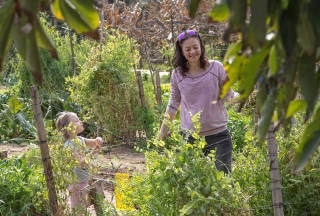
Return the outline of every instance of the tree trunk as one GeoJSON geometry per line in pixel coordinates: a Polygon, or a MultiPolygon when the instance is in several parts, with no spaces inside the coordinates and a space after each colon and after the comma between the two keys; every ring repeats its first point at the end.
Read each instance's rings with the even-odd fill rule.
{"type": "Polygon", "coordinates": [[[53,173],[47,142],[45,130],[40,103],[40,102],[37,89],[34,85],[30,87],[30,92],[33,103],[33,107],[35,123],[36,125],[39,143],[41,154],[42,161],[44,169],[45,178],[49,196],[50,208],[51,212],[53,216],[58,215],[58,207],[57,196],[55,188],[53,173]]]}
{"type": "Polygon", "coordinates": [[[283,208],[282,191],[281,186],[280,175],[278,159],[277,143],[276,142],[274,130],[274,125],[272,121],[270,124],[268,133],[266,139],[267,139],[268,149],[268,153],[270,165],[270,178],[271,182],[272,198],[274,212],[274,216],[282,216],[284,215],[283,208]]]}

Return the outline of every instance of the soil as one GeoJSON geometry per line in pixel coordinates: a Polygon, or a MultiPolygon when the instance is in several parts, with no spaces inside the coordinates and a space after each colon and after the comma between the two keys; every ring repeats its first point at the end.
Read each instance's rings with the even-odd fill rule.
{"type": "MultiPolygon", "coordinates": [[[[143,153],[138,152],[132,147],[125,145],[123,145],[118,147],[109,149],[102,149],[102,150],[93,161],[99,168],[99,173],[95,175],[95,178],[100,180],[104,193],[106,200],[116,205],[114,194],[114,177],[116,173],[127,173],[131,176],[133,172],[140,172],[140,173],[145,171],[145,158],[143,153]]],[[[0,152],[7,151],[8,158],[16,156],[20,157],[27,151],[29,150],[29,146],[13,145],[0,145],[0,152]]],[[[96,214],[92,205],[89,209],[93,216],[96,214]]]]}

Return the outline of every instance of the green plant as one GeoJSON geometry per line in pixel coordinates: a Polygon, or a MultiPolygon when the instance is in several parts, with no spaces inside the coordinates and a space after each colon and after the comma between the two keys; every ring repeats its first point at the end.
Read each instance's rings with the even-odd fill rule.
{"type": "Polygon", "coordinates": [[[34,139],[36,136],[36,130],[31,121],[32,116],[30,112],[30,105],[28,100],[19,99],[16,97],[10,96],[9,92],[8,94],[0,95],[0,99],[2,103],[0,107],[0,120],[1,118],[0,127],[0,137],[2,142],[11,140],[11,142],[20,143],[28,139],[34,139]]]}
{"type": "Polygon", "coordinates": [[[294,154],[298,147],[299,140],[303,131],[303,127],[301,127],[301,121],[297,121],[296,125],[292,128],[292,132],[285,138],[282,133],[277,134],[277,139],[279,143],[279,158],[282,169],[281,170],[281,182],[283,187],[282,189],[284,204],[284,211],[285,215],[316,215],[320,210],[320,203],[318,198],[320,197],[320,187],[319,182],[320,168],[319,170],[320,162],[320,152],[317,151],[308,165],[305,171],[292,175],[292,168],[294,161],[294,154]]]}
{"type": "Polygon", "coordinates": [[[254,215],[273,215],[272,200],[270,188],[269,171],[269,164],[266,147],[261,149],[259,146],[254,146],[251,134],[252,134],[252,131],[247,131],[251,139],[246,139],[247,145],[242,147],[241,151],[233,151],[232,175],[234,179],[238,182],[241,189],[245,194],[250,207],[250,212],[254,215]]]}
{"type": "MultiPolygon", "coordinates": [[[[171,136],[167,138],[172,141],[171,145],[167,147],[165,141],[153,140],[153,144],[162,149],[163,154],[156,151],[146,151],[146,173],[138,173],[133,176],[132,181],[131,190],[124,191],[126,197],[138,208],[137,215],[234,215],[238,214],[242,215],[246,215],[248,211],[244,197],[240,190],[238,183],[234,182],[230,176],[224,176],[224,173],[216,170],[214,162],[214,155],[210,155],[212,159],[204,156],[202,149],[206,142],[194,133],[193,136],[198,138],[193,145],[186,142],[177,127],[170,125],[171,136]]],[[[201,125],[196,124],[196,129],[201,125]]]]}
{"type": "Polygon", "coordinates": [[[228,112],[229,117],[228,128],[230,132],[234,149],[235,150],[237,151],[242,149],[246,144],[245,135],[250,126],[250,117],[243,115],[243,113],[239,113],[234,111],[233,109],[229,109],[228,112]]]}
{"type": "Polygon", "coordinates": [[[93,46],[89,55],[89,61],[83,67],[79,76],[68,79],[69,90],[71,95],[72,100],[77,102],[85,112],[80,113],[85,121],[92,125],[96,123],[102,132],[106,132],[104,135],[107,141],[112,142],[119,138],[130,140],[136,139],[136,133],[146,129],[150,126],[145,127],[144,124],[152,120],[151,113],[145,112],[147,120],[138,116],[138,111],[142,111],[139,107],[139,101],[134,73],[132,71],[132,61],[128,37],[122,35],[115,31],[113,35],[108,35],[108,40],[104,46],[93,46]]]}
{"type": "Polygon", "coordinates": [[[13,158],[5,160],[0,161],[0,191],[1,189],[0,198],[0,215],[17,216],[22,215],[20,216],[44,215],[50,215],[49,206],[48,195],[46,191],[45,178],[42,172],[42,167],[36,164],[30,164],[27,159],[25,155],[20,158],[13,158]]]}

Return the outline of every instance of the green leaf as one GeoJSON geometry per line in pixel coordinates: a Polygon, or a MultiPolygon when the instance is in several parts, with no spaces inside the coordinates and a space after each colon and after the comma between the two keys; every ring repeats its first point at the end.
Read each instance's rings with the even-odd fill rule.
{"type": "Polygon", "coordinates": [[[19,23],[13,25],[12,30],[12,34],[14,42],[14,44],[19,53],[24,60],[26,60],[26,56],[27,44],[25,34],[20,31],[25,24],[27,23],[27,19],[25,15],[22,15],[20,18],[20,19],[19,23]]]}
{"type": "Polygon", "coordinates": [[[280,62],[278,54],[275,46],[272,46],[270,50],[269,59],[268,58],[268,63],[270,70],[273,75],[277,74],[278,71],[280,66],[280,62]]]}
{"type": "Polygon", "coordinates": [[[34,29],[33,29],[26,35],[27,41],[26,39],[27,44],[26,51],[26,62],[30,69],[31,69],[33,78],[34,78],[37,83],[40,84],[42,83],[42,75],[40,61],[40,57],[38,48],[34,29]]]}
{"type": "Polygon", "coordinates": [[[311,22],[312,23],[315,34],[317,45],[318,46],[320,46],[320,21],[319,23],[320,17],[319,9],[320,7],[320,1],[318,0],[311,0],[308,6],[308,9],[307,13],[311,22]]]}
{"type": "Polygon", "coordinates": [[[180,211],[182,216],[183,215],[190,215],[195,209],[196,204],[198,203],[200,199],[198,198],[196,199],[192,199],[191,201],[184,205],[182,209],[180,211]]]}
{"type": "Polygon", "coordinates": [[[243,56],[237,56],[233,61],[230,67],[226,70],[227,72],[228,79],[227,80],[224,84],[221,91],[220,98],[224,98],[227,94],[232,86],[233,85],[235,84],[239,76],[241,65],[243,61],[243,56]]]}
{"type": "Polygon", "coordinates": [[[88,4],[88,0],[82,1],[80,2],[82,3],[75,3],[75,1],[67,0],[63,1],[61,0],[60,3],[60,8],[64,17],[72,29],[73,29],[78,33],[82,34],[86,34],[92,38],[95,39],[99,39],[99,34],[98,30],[99,22],[99,16],[96,10],[93,11],[92,8],[94,9],[92,3],[88,4]],[[86,8],[84,6],[90,7],[88,9],[84,9],[86,8]]]}
{"type": "Polygon", "coordinates": [[[301,140],[295,155],[293,172],[295,173],[301,171],[307,164],[310,159],[311,159],[312,155],[317,148],[319,144],[320,140],[320,107],[318,107],[313,119],[307,126],[302,135],[301,140]]]}
{"type": "Polygon", "coordinates": [[[239,92],[241,93],[240,98],[240,100],[247,98],[252,91],[256,82],[263,70],[262,70],[261,66],[265,60],[270,48],[271,43],[267,43],[259,52],[254,53],[251,57],[247,58],[245,57],[242,63],[239,74],[239,92]]]}
{"type": "Polygon", "coordinates": [[[287,9],[283,11],[281,17],[280,16],[279,30],[282,42],[283,45],[286,52],[286,56],[291,56],[295,50],[297,45],[297,28],[296,30],[297,22],[297,15],[299,12],[299,5],[298,3],[297,5],[295,1],[289,1],[289,4],[287,9]]]}
{"type": "Polygon", "coordinates": [[[294,100],[296,96],[298,88],[295,82],[297,74],[297,72],[298,58],[291,58],[286,61],[283,63],[284,73],[282,74],[281,75],[284,82],[281,82],[278,101],[280,106],[282,106],[278,108],[279,112],[279,118],[284,118],[286,113],[286,111],[289,105],[290,101],[294,100]]]}
{"type": "Polygon", "coordinates": [[[242,43],[238,41],[238,43],[231,44],[228,49],[224,58],[224,61],[225,69],[227,72],[228,78],[227,82],[223,85],[221,92],[220,97],[221,98],[225,97],[232,85],[237,81],[239,74],[239,70],[243,60],[243,57],[238,55],[238,53],[242,47],[242,43]]]}
{"type": "Polygon", "coordinates": [[[229,26],[225,33],[223,37],[225,41],[226,40],[229,38],[230,34],[240,32],[245,27],[245,23],[247,10],[247,0],[237,0],[235,1],[228,1],[228,3],[230,11],[230,15],[229,26]]]}
{"type": "Polygon", "coordinates": [[[51,10],[54,16],[58,19],[62,21],[66,20],[65,19],[60,8],[60,2],[64,0],[54,0],[50,5],[51,10]]]}
{"type": "Polygon", "coordinates": [[[267,98],[267,88],[266,83],[265,79],[266,81],[265,77],[261,83],[260,82],[259,88],[257,94],[256,102],[257,104],[257,108],[260,113],[261,113],[263,106],[267,98]]]}
{"type": "Polygon", "coordinates": [[[42,48],[46,50],[51,54],[52,58],[54,58],[58,60],[58,57],[57,52],[54,46],[51,41],[47,36],[47,35],[43,29],[41,25],[39,20],[37,19],[36,19],[34,24],[36,37],[38,47],[42,48]]]}
{"type": "Polygon", "coordinates": [[[95,30],[99,27],[100,19],[99,15],[93,4],[93,2],[89,0],[84,0],[80,1],[76,0],[71,0],[72,2],[75,6],[82,19],[86,21],[89,26],[90,26],[91,30],[95,30]]]}
{"type": "Polygon", "coordinates": [[[307,105],[305,101],[306,100],[293,100],[295,101],[291,101],[288,107],[285,118],[289,118],[296,114],[297,112],[304,111],[306,109],[307,105]]]}
{"type": "Polygon", "coordinates": [[[27,0],[21,0],[21,4],[22,10],[26,10],[25,13],[28,14],[29,17],[31,14],[28,13],[32,13],[33,16],[34,15],[38,13],[39,4],[40,0],[35,0],[31,1],[27,0]]]}
{"type": "Polygon", "coordinates": [[[22,109],[23,105],[21,102],[20,103],[17,97],[12,97],[8,99],[8,106],[12,114],[16,114],[17,113],[22,109]]]}
{"type": "Polygon", "coordinates": [[[0,73],[2,69],[2,65],[6,57],[8,50],[11,45],[11,40],[10,33],[12,25],[13,19],[13,1],[10,1],[0,8],[0,18],[1,16],[0,23],[0,73]]]}
{"type": "Polygon", "coordinates": [[[295,156],[295,165],[293,171],[295,173],[303,170],[303,169],[307,164],[310,159],[311,159],[312,155],[316,150],[320,143],[320,127],[319,130],[307,133],[309,134],[303,137],[295,156]]]}
{"type": "Polygon", "coordinates": [[[201,0],[191,0],[190,3],[189,10],[189,14],[190,18],[193,18],[191,19],[195,18],[198,7],[201,0]]]}
{"type": "Polygon", "coordinates": [[[236,57],[238,56],[240,51],[241,51],[242,47],[242,43],[240,40],[239,42],[230,44],[225,55],[224,59],[223,64],[226,65],[232,64],[232,62],[235,58],[236,57]]]}
{"type": "Polygon", "coordinates": [[[250,6],[251,12],[250,21],[247,34],[248,34],[248,37],[243,39],[246,41],[256,50],[263,46],[265,42],[266,38],[266,29],[267,11],[268,7],[267,6],[267,0],[262,0],[256,1],[258,0],[254,0],[250,1],[250,6]]]}
{"type": "Polygon", "coordinates": [[[309,17],[309,11],[306,10],[307,6],[307,3],[302,3],[302,4],[299,17],[299,21],[297,24],[297,40],[301,47],[310,55],[311,55],[315,52],[316,44],[316,40],[313,23],[311,21],[309,17]]]}
{"type": "Polygon", "coordinates": [[[275,93],[272,93],[268,98],[264,104],[261,113],[261,118],[259,119],[258,126],[259,133],[258,144],[262,144],[264,142],[266,135],[268,131],[269,126],[272,119],[276,104],[276,99],[277,97],[275,93]]]}
{"type": "Polygon", "coordinates": [[[230,15],[229,9],[226,1],[221,1],[215,5],[209,15],[212,21],[216,22],[220,22],[224,21],[228,19],[230,15]]]}
{"type": "Polygon", "coordinates": [[[303,95],[308,105],[307,114],[307,120],[309,115],[313,112],[314,107],[318,98],[318,86],[316,78],[315,67],[316,60],[315,58],[315,54],[311,56],[305,54],[300,58],[298,66],[298,86],[300,87],[302,95],[303,95]]]}

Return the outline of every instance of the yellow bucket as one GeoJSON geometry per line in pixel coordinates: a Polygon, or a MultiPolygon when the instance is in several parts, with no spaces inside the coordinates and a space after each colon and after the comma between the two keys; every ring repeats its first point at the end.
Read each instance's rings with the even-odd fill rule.
{"type": "Polygon", "coordinates": [[[135,210],[135,209],[128,199],[124,196],[122,191],[126,189],[129,189],[130,179],[130,178],[129,174],[125,173],[115,173],[114,179],[115,181],[115,194],[116,208],[119,210],[135,210]]]}

